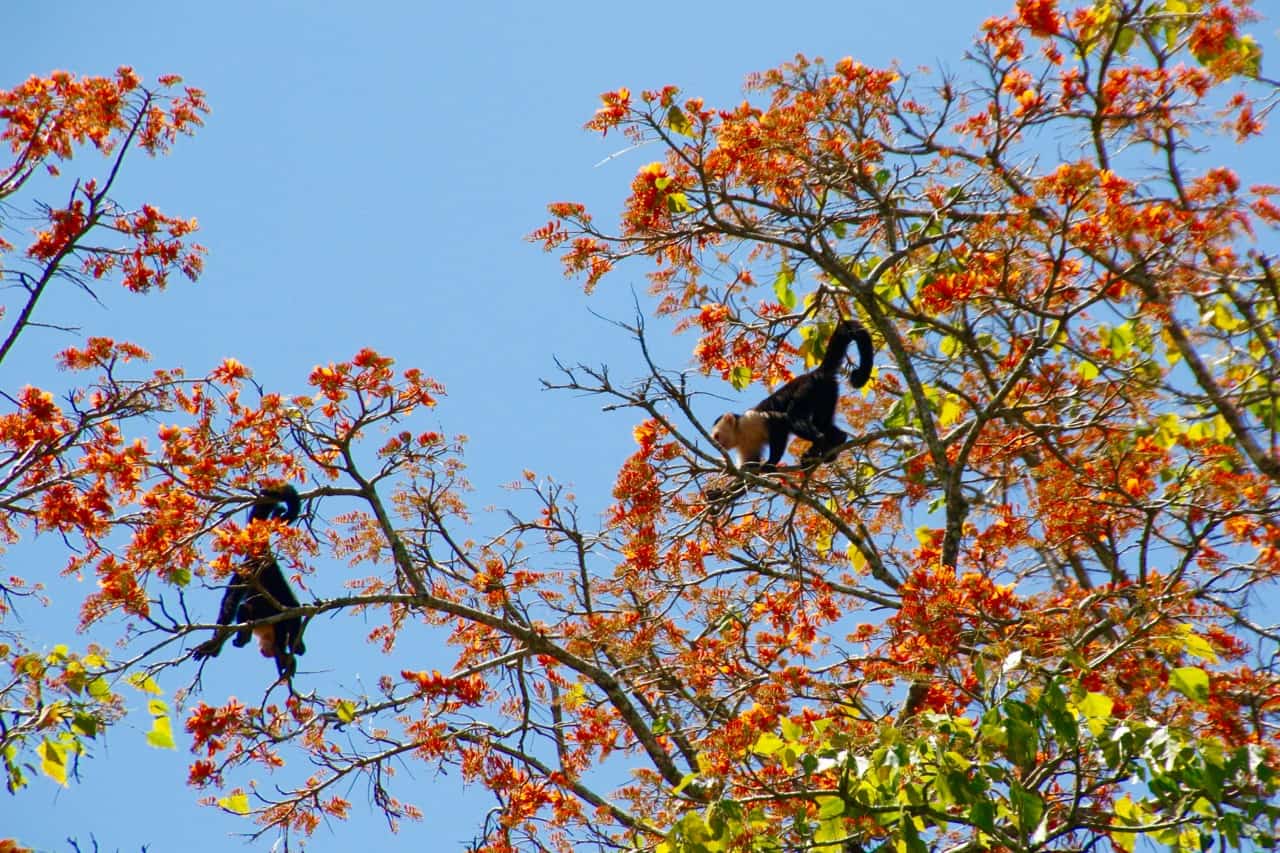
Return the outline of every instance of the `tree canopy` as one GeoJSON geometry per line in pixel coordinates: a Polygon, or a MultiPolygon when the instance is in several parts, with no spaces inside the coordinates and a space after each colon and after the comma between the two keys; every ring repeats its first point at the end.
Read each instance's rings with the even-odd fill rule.
{"type": "MultiPolygon", "coordinates": [[[[204,376],[144,368],[141,346],[89,335],[59,357],[80,381],[64,396],[36,387],[0,389],[0,534],[11,546],[39,532],[69,543],[65,573],[97,580],[80,605],[82,628],[124,617],[121,643],[30,648],[15,617],[64,587],[9,573],[0,589],[0,740],[8,789],[17,796],[35,772],[70,785],[75,763],[138,696],[146,697],[153,746],[173,747],[171,690],[193,749],[187,782],[214,807],[244,815],[261,833],[303,836],[350,813],[353,780],[392,822],[419,817],[419,791],[396,774],[415,761],[490,792],[496,807],[476,832],[475,850],[831,851],[1134,850],[1145,841],[1177,851],[1275,846],[1279,628],[1268,620],[1280,565],[1280,287],[1275,270],[1279,188],[1233,171],[1230,149],[1263,137],[1280,85],[1264,76],[1248,0],[1105,0],[1066,10],[1053,0],[1020,0],[1010,16],[988,20],[955,72],[913,71],[802,57],[748,78],[745,101],[717,108],[675,89],[608,92],[587,127],[658,158],[638,170],[614,226],[572,201],[550,205],[551,221],[531,234],[592,290],[619,268],[646,270],[654,303],[631,324],[637,367],[564,366],[548,387],[597,395],[605,406],[634,412],[635,450],[615,475],[612,505],[597,524],[554,477],[524,471],[505,527],[480,529],[468,502],[461,441],[422,424],[445,390],[425,373],[369,349],[314,370],[299,393],[261,389],[233,359],[204,376]],[[361,567],[343,594],[307,597],[293,615],[363,618],[375,649],[431,639],[453,650],[449,672],[389,668],[364,688],[327,693],[301,674],[248,703],[203,691],[192,652],[215,628],[187,605],[268,547],[299,583],[322,558],[361,567]],[[818,466],[741,467],[710,440],[714,393],[741,391],[740,411],[813,364],[839,318],[856,318],[876,339],[873,380],[840,401],[850,440],[818,466]],[[237,521],[265,485],[294,483],[307,503],[301,526],[237,521]],[[648,342],[668,325],[695,338],[692,365],[660,364],[648,342]]],[[[50,287],[156,289],[202,269],[194,221],[113,202],[129,150],[158,154],[199,127],[205,98],[173,76],[148,86],[125,67],[112,78],[38,77],[0,96],[0,120],[12,159],[0,172],[0,226],[23,200],[41,221],[25,246],[0,240],[7,297],[2,361],[35,324],[50,287]],[[64,192],[61,204],[31,200],[41,171],[64,192]],[[61,179],[73,156],[94,174],[61,179]]]]}

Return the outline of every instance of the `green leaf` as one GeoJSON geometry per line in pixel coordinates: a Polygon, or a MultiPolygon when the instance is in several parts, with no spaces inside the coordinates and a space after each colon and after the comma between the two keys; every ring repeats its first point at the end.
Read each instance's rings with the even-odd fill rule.
{"type": "Polygon", "coordinates": [[[98,720],[89,713],[79,712],[74,715],[72,726],[73,730],[84,737],[93,738],[96,736],[99,727],[98,720]]]}
{"type": "Polygon", "coordinates": [[[1207,700],[1209,693],[1209,676],[1202,668],[1190,666],[1173,669],[1170,673],[1169,682],[1172,687],[1194,701],[1203,702],[1207,700]]]}
{"type": "Polygon", "coordinates": [[[1129,51],[1134,41],[1136,34],[1135,30],[1129,27],[1125,27],[1120,29],[1117,35],[1115,43],[1115,48],[1117,53],[1123,56],[1129,51]]]}
{"type": "Polygon", "coordinates": [[[1010,717],[1006,719],[1007,749],[1010,759],[1022,769],[1029,769],[1035,766],[1039,745],[1038,733],[1035,727],[1021,720],[1010,717]]]}
{"type": "Polygon", "coordinates": [[[345,724],[353,722],[356,717],[356,706],[348,700],[339,700],[335,709],[336,716],[338,717],[339,721],[345,724]]]}
{"type": "Polygon", "coordinates": [[[846,805],[843,797],[833,796],[821,796],[816,799],[819,806],[818,816],[820,820],[825,820],[835,818],[844,814],[846,805]]]}
{"type": "Polygon", "coordinates": [[[968,821],[974,826],[990,834],[994,832],[995,824],[995,806],[991,801],[983,799],[974,803],[969,808],[968,821]]]}
{"type": "Polygon", "coordinates": [[[794,271],[784,264],[774,281],[773,288],[778,301],[789,310],[794,310],[797,301],[791,285],[794,280],[794,271]]]}
{"type": "Polygon", "coordinates": [[[1010,785],[1010,798],[1017,816],[1019,827],[1024,834],[1031,834],[1039,825],[1044,812],[1044,803],[1038,794],[1034,791],[1023,788],[1018,782],[1012,781],[1010,785]]]}
{"type": "Polygon", "coordinates": [[[1105,730],[1106,724],[1110,721],[1114,702],[1104,694],[1090,692],[1075,706],[1081,715],[1085,717],[1087,726],[1096,738],[1105,730]]]}
{"type": "Polygon", "coordinates": [[[667,207],[669,212],[678,214],[691,212],[693,208],[689,202],[686,195],[681,192],[674,192],[667,195],[666,199],[667,207]]]}
{"type": "Polygon", "coordinates": [[[250,805],[247,795],[241,792],[222,798],[217,801],[218,805],[225,810],[238,815],[247,815],[250,811],[250,805]]]}
{"type": "Polygon", "coordinates": [[[1078,745],[1079,735],[1077,721],[1068,709],[1065,697],[1056,682],[1049,682],[1037,703],[1037,708],[1052,726],[1061,745],[1071,747],[1078,745]]]}
{"type": "Polygon", "coordinates": [[[1075,370],[1077,374],[1087,381],[1091,381],[1099,376],[1100,372],[1097,366],[1089,361],[1082,361],[1076,364],[1075,370]]]}
{"type": "Polygon", "coordinates": [[[906,853],[928,853],[928,849],[920,837],[911,814],[903,814],[900,823],[902,834],[902,841],[897,849],[906,853]]]}
{"type": "Polygon", "coordinates": [[[742,390],[750,384],[752,377],[752,372],[751,368],[743,366],[735,366],[730,372],[729,378],[732,386],[737,390],[742,390]]]}

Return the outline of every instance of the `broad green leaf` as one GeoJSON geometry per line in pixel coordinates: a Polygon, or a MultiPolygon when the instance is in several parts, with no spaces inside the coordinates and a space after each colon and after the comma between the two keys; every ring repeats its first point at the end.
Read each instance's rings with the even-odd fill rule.
{"type": "Polygon", "coordinates": [[[1018,782],[1014,781],[1010,784],[1009,794],[1018,820],[1019,828],[1026,834],[1033,832],[1039,825],[1044,813],[1044,803],[1036,791],[1023,788],[1018,782]]]}
{"type": "Polygon", "coordinates": [[[1023,721],[1010,716],[1005,720],[1007,743],[1007,751],[1011,760],[1020,768],[1029,769],[1035,765],[1039,747],[1039,740],[1038,733],[1035,727],[1023,721]]]}
{"type": "Polygon", "coordinates": [[[817,802],[819,807],[818,816],[820,820],[826,820],[838,817],[844,814],[846,805],[843,798],[836,796],[819,796],[817,802]]]}
{"type": "Polygon", "coordinates": [[[1169,678],[1170,685],[1175,689],[1193,700],[1200,702],[1207,700],[1209,692],[1209,678],[1207,673],[1199,667],[1190,666],[1172,669],[1169,678]]]}
{"type": "Polygon", "coordinates": [[[692,211],[693,207],[689,202],[686,195],[681,192],[674,192],[667,195],[666,200],[668,211],[672,213],[687,213],[692,211]]]}
{"type": "Polygon", "coordinates": [[[344,724],[354,722],[356,715],[356,706],[348,700],[339,700],[335,709],[335,713],[340,722],[344,724]]]}
{"type": "Polygon", "coordinates": [[[946,335],[939,341],[939,351],[945,356],[949,358],[954,358],[961,350],[961,344],[958,339],[950,335],[946,335]]]}
{"type": "Polygon", "coordinates": [[[1096,365],[1089,361],[1082,361],[1076,364],[1075,371],[1079,375],[1086,381],[1090,381],[1097,378],[1100,374],[1100,372],[1096,365]]]}
{"type": "Polygon", "coordinates": [[[735,366],[730,372],[729,378],[732,386],[737,390],[742,390],[750,384],[752,379],[752,372],[751,368],[744,366],[735,366]]]}
{"type": "Polygon", "coordinates": [[[994,832],[995,814],[995,806],[991,801],[983,799],[974,803],[970,806],[968,817],[969,822],[978,828],[988,833],[994,832]]]}

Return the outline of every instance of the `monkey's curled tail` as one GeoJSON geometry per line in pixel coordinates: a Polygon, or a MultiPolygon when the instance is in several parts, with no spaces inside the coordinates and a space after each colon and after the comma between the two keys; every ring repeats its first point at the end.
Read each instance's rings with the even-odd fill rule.
{"type": "Polygon", "coordinates": [[[860,388],[868,382],[872,372],[874,352],[872,336],[858,323],[851,332],[853,339],[857,344],[859,355],[859,365],[850,371],[849,378],[853,388],[860,388]]]}
{"type": "Polygon", "coordinates": [[[847,354],[850,343],[856,342],[859,354],[859,365],[850,371],[849,377],[853,388],[859,388],[866,384],[871,375],[874,353],[873,343],[870,335],[857,320],[842,320],[831,335],[822,361],[816,372],[829,377],[837,376],[847,354]]]}

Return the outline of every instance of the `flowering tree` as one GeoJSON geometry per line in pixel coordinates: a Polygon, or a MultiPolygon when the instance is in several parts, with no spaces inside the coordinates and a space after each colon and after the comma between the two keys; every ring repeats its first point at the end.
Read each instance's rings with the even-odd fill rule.
{"type": "MultiPolygon", "coordinates": [[[[403,760],[454,768],[497,800],[476,849],[826,850],[1125,849],[1144,839],[1179,851],[1272,846],[1277,828],[1277,630],[1265,616],[1280,562],[1280,285],[1273,270],[1277,188],[1243,182],[1206,144],[1260,136],[1278,86],[1262,77],[1248,0],[1107,0],[1066,12],[1053,0],[1021,0],[1012,16],[986,21],[962,75],[917,79],[845,59],[832,66],[803,58],[750,79],[747,102],[719,110],[675,90],[608,93],[589,127],[662,152],[636,174],[616,233],[568,202],[534,235],[593,287],[626,258],[648,263],[658,311],[698,334],[696,371],[672,371],[654,362],[642,321],[634,326],[646,373],[622,384],[604,370],[570,367],[556,383],[638,410],[635,451],[616,476],[614,505],[599,529],[585,527],[564,488],[529,471],[520,485],[539,511],[486,535],[471,531],[458,441],[406,428],[442,389],[370,351],[313,372],[309,395],[249,394],[247,369],[231,361],[199,381],[168,370],[127,382],[117,374],[138,349],[95,338],[62,358],[102,376],[63,406],[34,388],[13,396],[1,439],[15,478],[5,496],[5,534],[15,540],[24,521],[84,540],[67,569],[100,578],[83,611],[86,625],[116,610],[133,617],[134,657],[2,647],[16,675],[3,689],[9,784],[22,784],[24,749],[51,775],[118,710],[118,678],[152,690],[211,628],[176,614],[192,578],[226,579],[265,536],[225,519],[267,480],[303,483],[306,498],[343,505],[334,530],[269,530],[278,555],[299,570],[321,550],[372,569],[344,595],[304,604],[305,616],[341,610],[381,619],[368,638],[382,648],[442,635],[458,652],[451,672],[391,670],[370,691],[322,693],[299,678],[255,707],[201,695],[185,715],[196,753],[189,780],[223,808],[253,816],[265,830],[304,833],[351,808],[338,792],[362,777],[389,818],[417,817],[393,773],[403,760]],[[874,381],[840,405],[853,438],[820,467],[741,469],[710,443],[701,391],[732,385],[749,405],[810,362],[838,316],[857,316],[878,342],[874,381]],[[162,409],[186,420],[129,442],[120,419],[162,409]]],[[[126,257],[65,236],[54,223],[23,261],[49,275],[105,276],[126,257]]],[[[144,127],[151,114],[194,117],[191,91],[166,114],[136,93],[113,128],[144,127]]],[[[55,79],[6,95],[10,119],[34,111],[55,79]]],[[[164,744],[169,709],[156,699],[154,740],[164,744]]],[[[199,259],[172,243],[167,265],[199,259]]],[[[166,268],[142,252],[157,285],[166,268]]]]}

